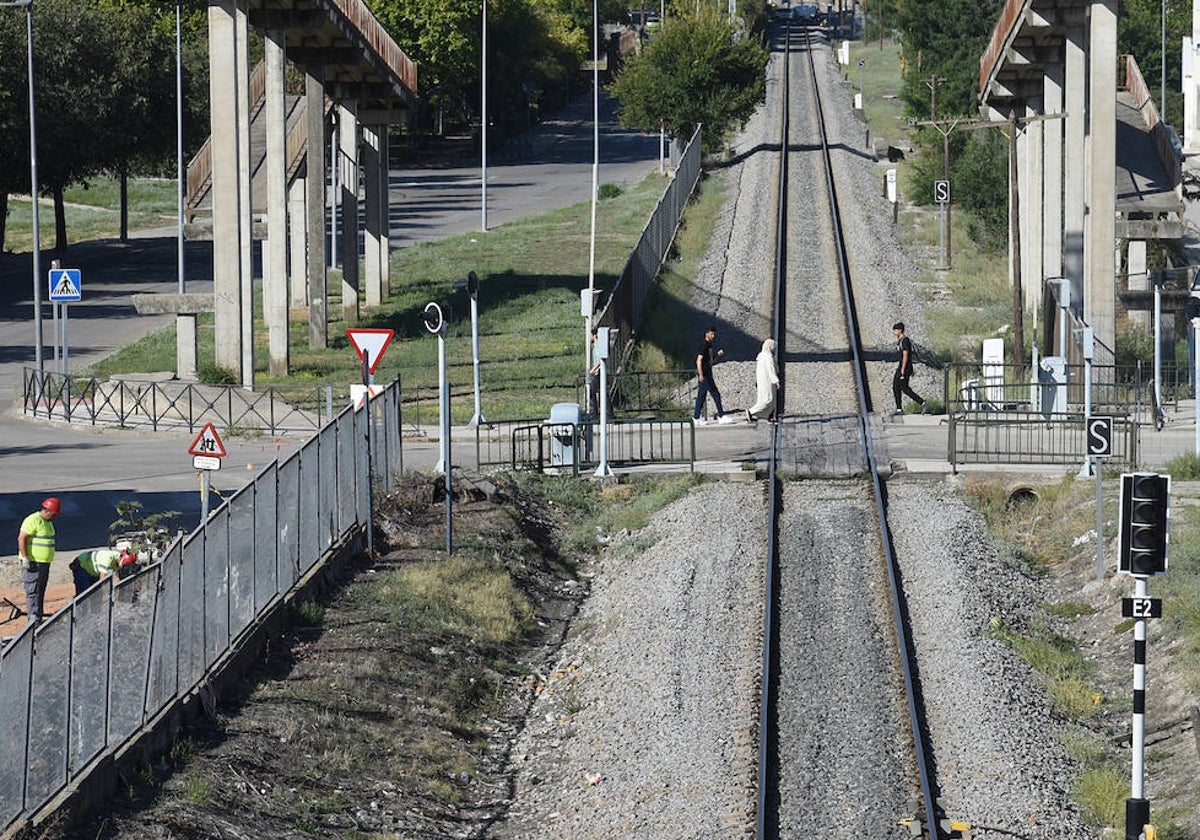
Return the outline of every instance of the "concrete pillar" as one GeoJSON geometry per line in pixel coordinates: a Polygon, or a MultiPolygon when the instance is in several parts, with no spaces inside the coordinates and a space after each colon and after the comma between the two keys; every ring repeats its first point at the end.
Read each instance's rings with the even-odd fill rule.
{"type": "MultiPolygon", "coordinates": [[[[1044,121],[1033,121],[1025,124],[1018,137],[1019,159],[1023,164],[1018,183],[1021,194],[1019,200],[1021,232],[1022,287],[1024,306],[1027,312],[1034,312],[1039,305],[1043,283],[1043,204],[1044,194],[1043,150],[1042,146],[1044,121]]],[[[1043,113],[1041,99],[1030,98],[1026,104],[1025,116],[1033,116],[1043,113]]]]}
{"type": "MultiPolygon", "coordinates": [[[[1143,240],[1129,240],[1127,244],[1126,272],[1127,288],[1132,291],[1149,291],[1151,287],[1149,274],[1147,270],[1147,243],[1143,240]]],[[[1130,324],[1148,332],[1152,325],[1151,310],[1129,310],[1130,324]]]]}
{"type": "MultiPolygon", "coordinates": [[[[1042,277],[1063,276],[1063,155],[1064,119],[1047,119],[1042,123],[1043,129],[1042,256],[1042,277]]],[[[1045,115],[1061,114],[1063,110],[1064,80],[1064,66],[1060,63],[1051,62],[1047,67],[1043,82],[1043,106],[1045,115]]]]}
{"type": "Polygon", "coordinates": [[[295,177],[288,189],[288,211],[290,307],[299,309],[307,306],[308,298],[306,257],[307,252],[305,196],[307,187],[304,177],[295,177]]]}
{"type": "Polygon", "coordinates": [[[235,19],[237,104],[235,118],[237,128],[238,162],[237,168],[239,204],[240,320],[240,383],[244,388],[254,389],[254,310],[252,207],[250,124],[250,110],[249,87],[250,69],[248,57],[249,26],[248,13],[241,2],[235,4],[235,19]]]}
{"type": "Polygon", "coordinates": [[[266,66],[265,98],[267,190],[267,239],[264,244],[263,265],[263,313],[268,332],[269,370],[272,376],[286,376],[289,372],[287,243],[286,127],[285,102],[285,51],[283,30],[273,29],[267,32],[264,39],[264,59],[266,66]]]}
{"type": "Polygon", "coordinates": [[[363,126],[363,168],[365,214],[364,257],[365,281],[365,301],[367,306],[379,306],[387,295],[388,287],[388,246],[387,223],[389,216],[388,209],[387,124],[373,124],[363,126]]]}
{"type": "Polygon", "coordinates": [[[179,380],[192,381],[196,380],[198,356],[197,325],[197,316],[193,314],[177,314],[176,319],[177,354],[176,375],[179,380]]]}
{"type": "MultiPolygon", "coordinates": [[[[1084,287],[1084,200],[1085,178],[1084,157],[1079,151],[1085,146],[1087,76],[1086,71],[1086,33],[1084,15],[1076,14],[1068,25],[1065,43],[1065,104],[1066,112],[1064,146],[1070,152],[1064,153],[1063,236],[1063,275],[1071,280],[1071,301],[1082,302],[1084,287]]],[[[1081,303],[1072,307],[1082,315],[1081,303]]]]}
{"type": "Polygon", "coordinates": [[[238,144],[237,121],[228,117],[237,110],[237,48],[235,36],[235,10],[233,0],[210,3],[208,10],[210,62],[210,140],[212,164],[212,204],[215,360],[218,367],[237,372],[241,370],[241,228],[239,221],[242,214],[238,184],[238,144]]]}
{"type": "Polygon", "coordinates": [[[340,192],[339,201],[341,232],[340,238],[343,276],[342,285],[342,306],[343,318],[350,324],[356,323],[359,316],[359,249],[358,244],[359,224],[358,201],[358,125],[355,103],[351,101],[344,101],[338,104],[338,165],[340,192]]]}
{"type": "Polygon", "coordinates": [[[1094,0],[1091,4],[1088,58],[1088,171],[1091,176],[1086,178],[1085,254],[1084,259],[1085,278],[1084,317],[1092,328],[1097,345],[1097,364],[1111,364],[1115,343],[1115,280],[1112,256],[1115,239],[1116,95],[1117,69],[1117,0],[1094,0]]]}
{"type": "Polygon", "coordinates": [[[1200,56],[1195,48],[1200,44],[1200,3],[1193,2],[1191,35],[1183,38],[1181,57],[1181,84],[1183,95],[1183,136],[1184,152],[1192,154],[1200,153],[1200,56]]]}
{"type": "Polygon", "coordinates": [[[306,160],[306,213],[307,269],[309,312],[309,345],[311,349],[327,348],[327,315],[325,226],[324,129],[324,75],[321,67],[307,67],[306,72],[306,121],[307,125],[306,160]]]}

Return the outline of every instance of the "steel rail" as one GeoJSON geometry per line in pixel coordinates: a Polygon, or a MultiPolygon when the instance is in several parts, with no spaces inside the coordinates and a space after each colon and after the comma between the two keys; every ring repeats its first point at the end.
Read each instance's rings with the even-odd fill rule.
{"type": "Polygon", "coordinates": [[[807,49],[808,60],[814,95],[822,156],[832,217],[835,246],[847,320],[847,332],[852,353],[859,406],[859,422],[864,453],[870,470],[891,595],[894,628],[899,649],[909,717],[927,830],[931,839],[940,837],[940,826],[933,791],[932,774],[922,731],[921,713],[914,670],[915,657],[911,647],[904,611],[897,560],[888,522],[886,488],[880,477],[870,425],[872,403],[867,383],[866,361],[863,351],[847,249],[843,233],[832,160],[812,49],[807,49]]]}
{"type": "MultiPolygon", "coordinates": [[[[759,729],[758,791],[756,837],[761,840],[778,836],[778,802],[770,799],[777,797],[778,779],[775,670],[778,662],[779,631],[775,603],[779,571],[778,538],[782,487],[777,477],[779,446],[779,423],[772,423],[770,429],[770,456],[768,460],[768,509],[767,560],[763,623],[763,650],[761,670],[761,695],[759,729]]],[[[787,189],[789,166],[790,102],[790,26],[785,26],[783,36],[783,65],[781,79],[782,119],[777,189],[775,262],[772,289],[773,304],[771,334],[776,343],[776,358],[783,358],[785,298],[782,294],[787,262],[787,189]]],[[[784,404],[784,379],[780,376],[780,386],[775,398],[776,417],[784,404]]]]}

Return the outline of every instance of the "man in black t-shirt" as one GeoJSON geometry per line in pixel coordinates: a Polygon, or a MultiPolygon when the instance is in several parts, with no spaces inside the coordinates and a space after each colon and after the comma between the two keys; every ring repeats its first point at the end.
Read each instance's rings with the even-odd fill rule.
{"type": "Polygon", "coordinates": [[[703,341],[697,350],[694,359],[698,376],[697,395],[693,415],[694,420],[698,425],[706,422],[700,417],[707,394],[711,394],[716,407],[718,421],[724,413],[720,394],[713,377],[712,368],[713,362],[721,358],[724,354],[723,350],[714,351],[712,345],[717,333],[716,327],[711,325],[706,328],[703,341]]]}
{"type": "Polygon", "coordinates": [[[912,390],[909,383],[914,370],[915,359],[912,342],[905,334],[905,326],[903,322],[898,322],[893,325],[893,331],[896,338],[899,353],[898,364],[893,380],[893,392],[895,404],[894,416],[903,414],[901,399],[902,394],[906,394],[921,405],[921,414],[927,413],[927,402],[912,390]]]}

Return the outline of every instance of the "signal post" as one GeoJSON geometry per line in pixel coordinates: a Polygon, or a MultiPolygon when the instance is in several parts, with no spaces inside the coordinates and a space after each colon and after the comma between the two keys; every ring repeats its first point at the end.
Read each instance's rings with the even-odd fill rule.
{"type": "Polygon", "coordinates": [[[1146,618],[1161,617],[1161,600],[1148,597],[1148,580],[1151,575],[1166,574],[1169,542],[1169,510],[1170,476],[1139,472],[1122,475],[1119,547],[1120,551],[1119,571],[1135,578],[1135,597],[1122,599],[1122,615],[1134,618],[1134,646],[1131,795],[1126,801],[1125,840],[1149,839],[1156,835],[1150,821],[1149,801],[1144,797],[1144,770],[1146,618]]]}

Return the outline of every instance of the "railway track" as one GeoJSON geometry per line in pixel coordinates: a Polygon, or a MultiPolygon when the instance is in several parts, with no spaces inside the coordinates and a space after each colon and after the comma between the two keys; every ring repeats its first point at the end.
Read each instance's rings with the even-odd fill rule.
{"type": "Polygon", "coordinates": [[[888,525],[887,497],[876,452],[874,411],[848,253],[843,234],[832,153],[825,129],[820,84],[812,53],[824,47],[814,29],[794,25],[782,36],[778,91],[782,104],[772,328],[781,365],[783,420],[772,427],[768,509],[770,526],[760,728],[758,837],[809,837],[838,828],[846,836],[910,838],[917,831],[930,838],[948,837],[935,800],[936,785],[897,562],[888,525]],[[790,450],[825,447],[834,436],[851,452],[824,466],[827,481],[781,481],[790,450]]]}

